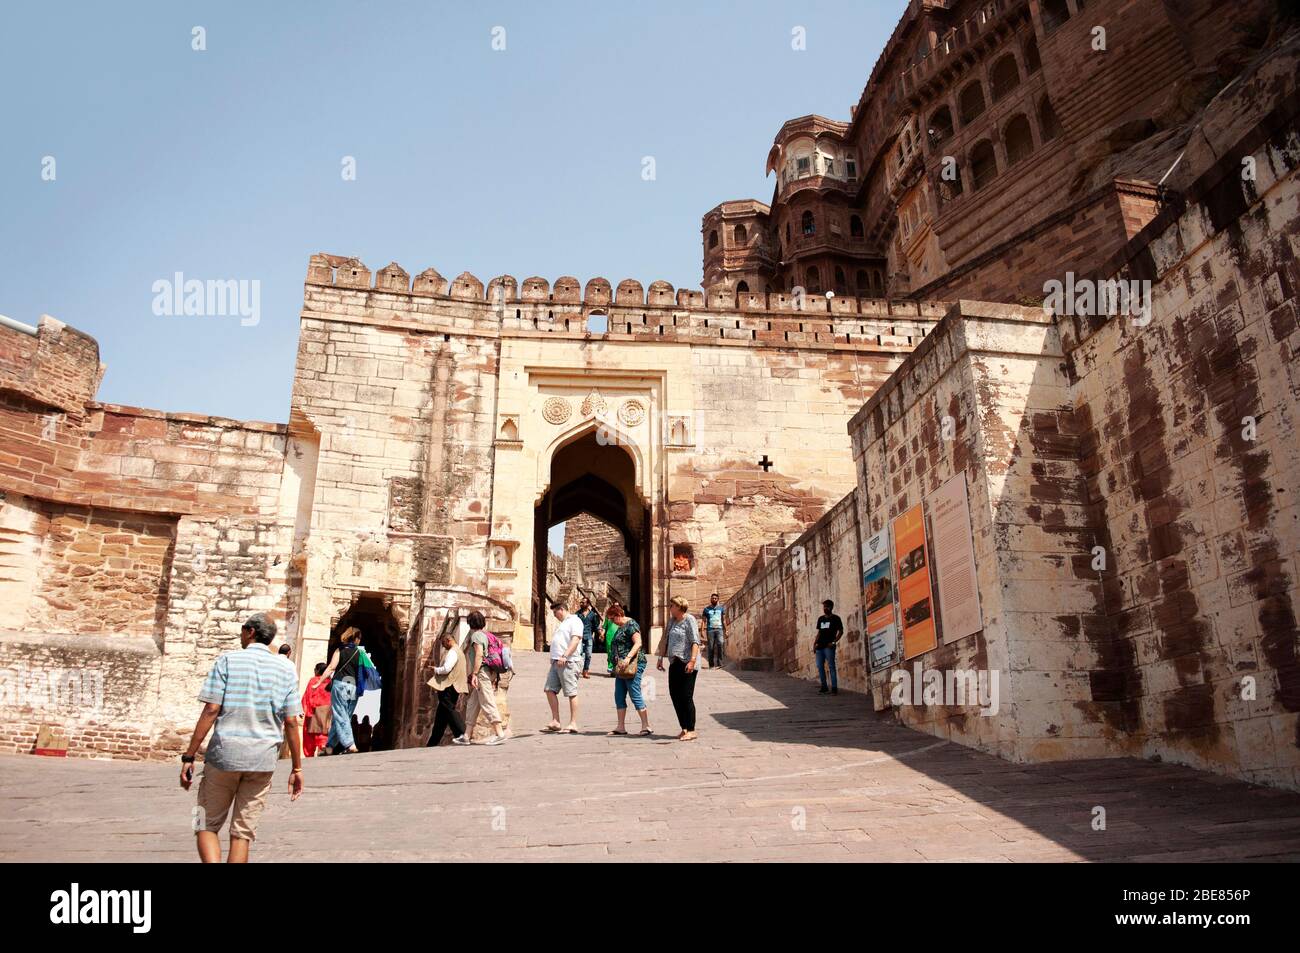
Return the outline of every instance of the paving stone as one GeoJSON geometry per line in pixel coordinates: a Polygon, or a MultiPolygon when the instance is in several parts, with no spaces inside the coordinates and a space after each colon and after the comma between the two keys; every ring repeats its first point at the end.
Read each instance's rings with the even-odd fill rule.
{"type": "MultiPolygon", "coordinates": [[[[492,861],[960,861],[981,862],[1237,860],[1300,860],[1300,795],[1257,787],[1172,765],[1125,759],[1026,766],[939,741],[875,714],[862,696],[841,694],[833,720],[817,724],[827,704],[815,694],[790,694],[788,676],[759,672],[713,671],[696,683],[702,710],[744,714],[761,741],[704,713],[699,722],[701,743],[672,742],[672,713],[666,699],[653,705],[664,743],[604,735],[613,718],[612,684],[604,679],[583,686],[588,726],[579,737],[553,737],[536,731],[547,720],[541,687],[546,659],[523,655],[510,694],[516,735],[502,747],[413,749],[307,761],[305,796],[291,804],[284,791],[288,764],[282,762],[253,853],[258,861],[492,861]],[[1107,831],[1091,830],[1092,807],[1107,807],[1107,831]],[[360,823],[339,825],[343,811],[360,812],[360,823]],[[809,725],[819,725],[816,744],[809,743],[809,725]]],[[[7,756],[0,758],[0,860],[194,860],[190,826],[194,795],[180,791],[171,765],[7,756]]]]}

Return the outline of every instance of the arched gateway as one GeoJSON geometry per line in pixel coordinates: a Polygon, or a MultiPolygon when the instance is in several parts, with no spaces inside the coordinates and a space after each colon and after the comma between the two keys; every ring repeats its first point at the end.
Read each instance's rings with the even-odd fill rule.
{"type": "Polygon", "coordinates": [[[847,428],[850,417],[939,316],[939,307],[838,298],[798,300],[778,294],[746,294],[743,312],[730,293],[673,292],[668,285],[590,280],[580,294],[576,279],[518,282],[504,277],[484,285],[469,274],[448,283],[430,268],[410,282],[395,264],[381,271],[373,288],[367,268],[355,259],[314,256],[306,287],[281,508],[295,540],[284,599],[290,639],[304,679],[349,618],[363,621],[385,674],[384,741],[397,748],[423,743],[433,718],[426,682],[432,645],[444,628],[460,628],[470,610],[484,611],[493,630],[512,639],[515,652],[544,647],[547,529],[584,512],[610,526],[628,553],[627,606],[656,644],[670,595],[701,605],[714,590],[726,596],[741,585],[767,543],[810,526],[856,482],[847,428]],[[592,331],[591,314],[607,316],[606,331],[592,331]]]}

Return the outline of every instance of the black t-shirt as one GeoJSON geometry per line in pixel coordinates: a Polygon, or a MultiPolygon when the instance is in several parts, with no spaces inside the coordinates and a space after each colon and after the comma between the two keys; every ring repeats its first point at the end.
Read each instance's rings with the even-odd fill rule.
{"type": "Polygon", "coordinates": [[[339,647],[339,661],[332,678],[356,677],[358,666],[358,648],[352,643],[342,643],[339,647]]]}
{"type": "Polygon", "coordinates": [[[819,617],[817,621],[817,632],[815,644],[816,649],[826,648],[834,644],[843,632],[843,624],[839,615],[831,614],[819,617]]]}

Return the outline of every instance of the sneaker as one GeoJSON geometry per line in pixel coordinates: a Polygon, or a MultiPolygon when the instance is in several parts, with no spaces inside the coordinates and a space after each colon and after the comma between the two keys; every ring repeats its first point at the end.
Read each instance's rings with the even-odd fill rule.
{"type": "Polygon", "coordinates": [[[829,694],[829,690],[825,687],[821,687],[818,692],[818,694],[829,694]]]}
{"type": "Polygon", "coordinates": [[[463,736],[453,737],[452,742],[457,745],[470,745],[471,743],[469,739],[466,736],[462,735],[463,736]]]}
{"type": "Polygon", "coordinates": [[[505,740],[504,736],[497,735],[493,735],[482,743],[486,746],[495,746],[503,744],[505,740]]]}

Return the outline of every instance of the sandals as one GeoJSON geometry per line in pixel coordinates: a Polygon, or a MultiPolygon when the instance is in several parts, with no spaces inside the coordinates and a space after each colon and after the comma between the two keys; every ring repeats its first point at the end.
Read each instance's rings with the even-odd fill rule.
{"type": "Polygon", "coordinates": [[[612,730],[607,732],[607,736],[625,736],[629,734],[626,730],[612,730]]]}
{"type": "Polygon", "coordinates": [[[638,732],[638,736],[652,736],[653,732],[651,728],[647,727],[638,732]]]}
{"type": "Polygon", "coordinates": [[[562,729],[560,725],[556,724],[549,724],[541,729],[541,733],[560,733],[562,729]]]}

